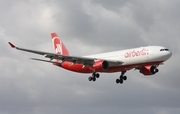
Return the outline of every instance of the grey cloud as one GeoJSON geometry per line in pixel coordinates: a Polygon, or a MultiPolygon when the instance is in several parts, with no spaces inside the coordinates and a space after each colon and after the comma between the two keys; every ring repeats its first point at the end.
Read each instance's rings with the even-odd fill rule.
{"type": "MultiPolygon", "coordinates": [[[[88,4],[83,7],[81,6],[76,6],[77,2],[76,4],[72,4],[70,5],[71,9],[69,9],[66,5],[67,11],[68,12],[66,15],[67,19],[63,24],[58,26],[62,26],[66,29],[68,29],[68,33],[65,33],[72,36],[70,36],[73,40],[73,38],[77,38],[77,37],[86,43],[90,43],[92,45],[101,45],[108,48],[111,47],[109,44],[113,43],[114,45],[123,47],[125,43],[127,44],[129,43],[133,45],[133,44],[129,41],[135,39],[141,42],[140,37],[138,33],[141,33],[141,29],[136,28],[137,26],[128,21],[131,21],[130,17],[121,18],[121,14],[120,17],[117,12],[108,11],[108,10],[90,3],[85,3],[83,4],[88,4]],[[114,38],[115,42],[112,42],[111,38],[114,38]],[[127,21],[122,19],[127,19],[125,18],[129,19],[127,21]],[[101,13],[97,15],[96,12],[97,12],[101,13]],[[103,38],[104,42],[102,43],[101,44],[103,38]],[[111,16],[115,17],[113,18],[109,17],[111,16]],[[108,33],[109,34],[104,34],[104,33],[108,33]],[[115,36],[118,35],[118,37],[115,36]],[[83,18],[78,18],[81,17],[83,18]]],[[[62,16],[58,15],[58,19],[62,18],[62,16]]],[[[134,45],[134,46],[138,46],[136,45],[134,45]]]]}
{"type": "Polygon", "coordinates": [[[128,0],[120,0],[122,1],[116,0],[111,1],[107,0],[91,0],[92,3],[99,4],[103,6],[104,7],[109,10],[116,11],[121,7],[124,7],[122,6],[126,5],[131,2],[135,2],[134,1],[128,0]]]}

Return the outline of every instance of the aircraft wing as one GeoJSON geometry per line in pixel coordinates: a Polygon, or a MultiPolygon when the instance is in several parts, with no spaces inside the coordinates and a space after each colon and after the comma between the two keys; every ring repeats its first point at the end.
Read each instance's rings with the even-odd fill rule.
{"type": "MultiPolygon", "coordinates": [[[[94,62],[97,60],[103,60],[105,59],[97,58],[81,57],[77,56],[73,56],[58,54],[46,52],[34,50],[26,49],[17,47],[13,44],[10,42],[8,42],[11,47],[16,49],[19,50],[28,52],[36,54],[42,55],[47,58],[50,58],[50,61],[33,58],[31,59],[36,60],[53,63],[56,63],[52,61],[52,62],[51,61],[51,60],[55,59],[60,60],[63,62],[64,61],[72,62],[72,63],[76,64],[76,63],[85,65],[86,66],[93,66],[94,62]]],[[[110,60],[106,60],[109,64],[110,67],[117,66],[119,66],[123,64],[123,62],[121,61],[110,60]]]]}

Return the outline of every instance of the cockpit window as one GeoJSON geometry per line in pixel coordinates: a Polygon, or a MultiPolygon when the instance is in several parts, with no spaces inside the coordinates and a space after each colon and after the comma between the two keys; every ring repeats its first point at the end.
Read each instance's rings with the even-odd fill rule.
{"type": "Polygon", "coordinates": [[[160,51],[169,51],[169,49],[160,49],[160,51]]]}

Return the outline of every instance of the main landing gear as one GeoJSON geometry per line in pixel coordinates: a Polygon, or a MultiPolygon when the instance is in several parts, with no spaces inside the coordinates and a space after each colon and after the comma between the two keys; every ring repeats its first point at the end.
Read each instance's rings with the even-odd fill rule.
{"type": "Polygon", "coordinates": [[[123,75],[127,72],[126,71],[122,71],[120,77],[117,79],[116,80],[117,85],[118,83],[122,84],[123,82],[123,81],[127,80],[127,76],[125,76],[123,75]]]}
{"type": "Polygon", "coordinates": [[[94,81],[95,82],[97,80],[95,79],[100,77],[99,73],[94,72],[95,73],[91,74],[93,75],[88,78],[89,81],[94,81]]]}
{"type": "MultiPolygon", "coordinates": [[[[123,75],[127,72],[126,71],[122,71],[120,76],[117,80],[116,78],[116,83],[119,84],[119,83],[122,84],[126,79],[127,81],[127,76],[125,76],[123,75]]],[[[97,77],[98,79],[100,77],[99,73],[94,72],[92,75],[92,76],[89,77],[88,80],[91,81],[95,82],[97,77]]]]}

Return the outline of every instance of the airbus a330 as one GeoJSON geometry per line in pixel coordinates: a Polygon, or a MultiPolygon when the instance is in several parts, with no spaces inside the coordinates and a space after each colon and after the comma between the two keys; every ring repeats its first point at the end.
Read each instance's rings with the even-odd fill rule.
{"type": "Polygon", "coordinates": [[[17,47],[13,44],[10,42],[8,42],[12,48],[19,50],[28,52],[41,55],[45,57],[45,58],[49,58],[49,60],[34,58],[30,59],[46,62],[52,63],[54,65],[65,69],[68,70],[80,73],[93,73],[91,74],[93,75],[88,78],[89,81],[96,81],[96,79],[100,77],[100,73],[106,73],[121,72],[120,76],[116,79],[116,83],[120,83],[121,85],[126,79],[127,81],[127,76],[125,76],[125,74],[128,70],[135,69],[140,70],[138,71],[144,75],[152,75],[156,74],[159,70],[158,71],[158,66],[171,57],[172,53],[170,50],[164,47],[160,46],[150,46],[135,48],[129,49],[110,52],[85,56],[79,57],[81,56],[75,56],[71,55],[65,46],[56,33],[51,33],[53,45],[55,52],[56,53],[52,53],[34,50],[17,47]]]}

